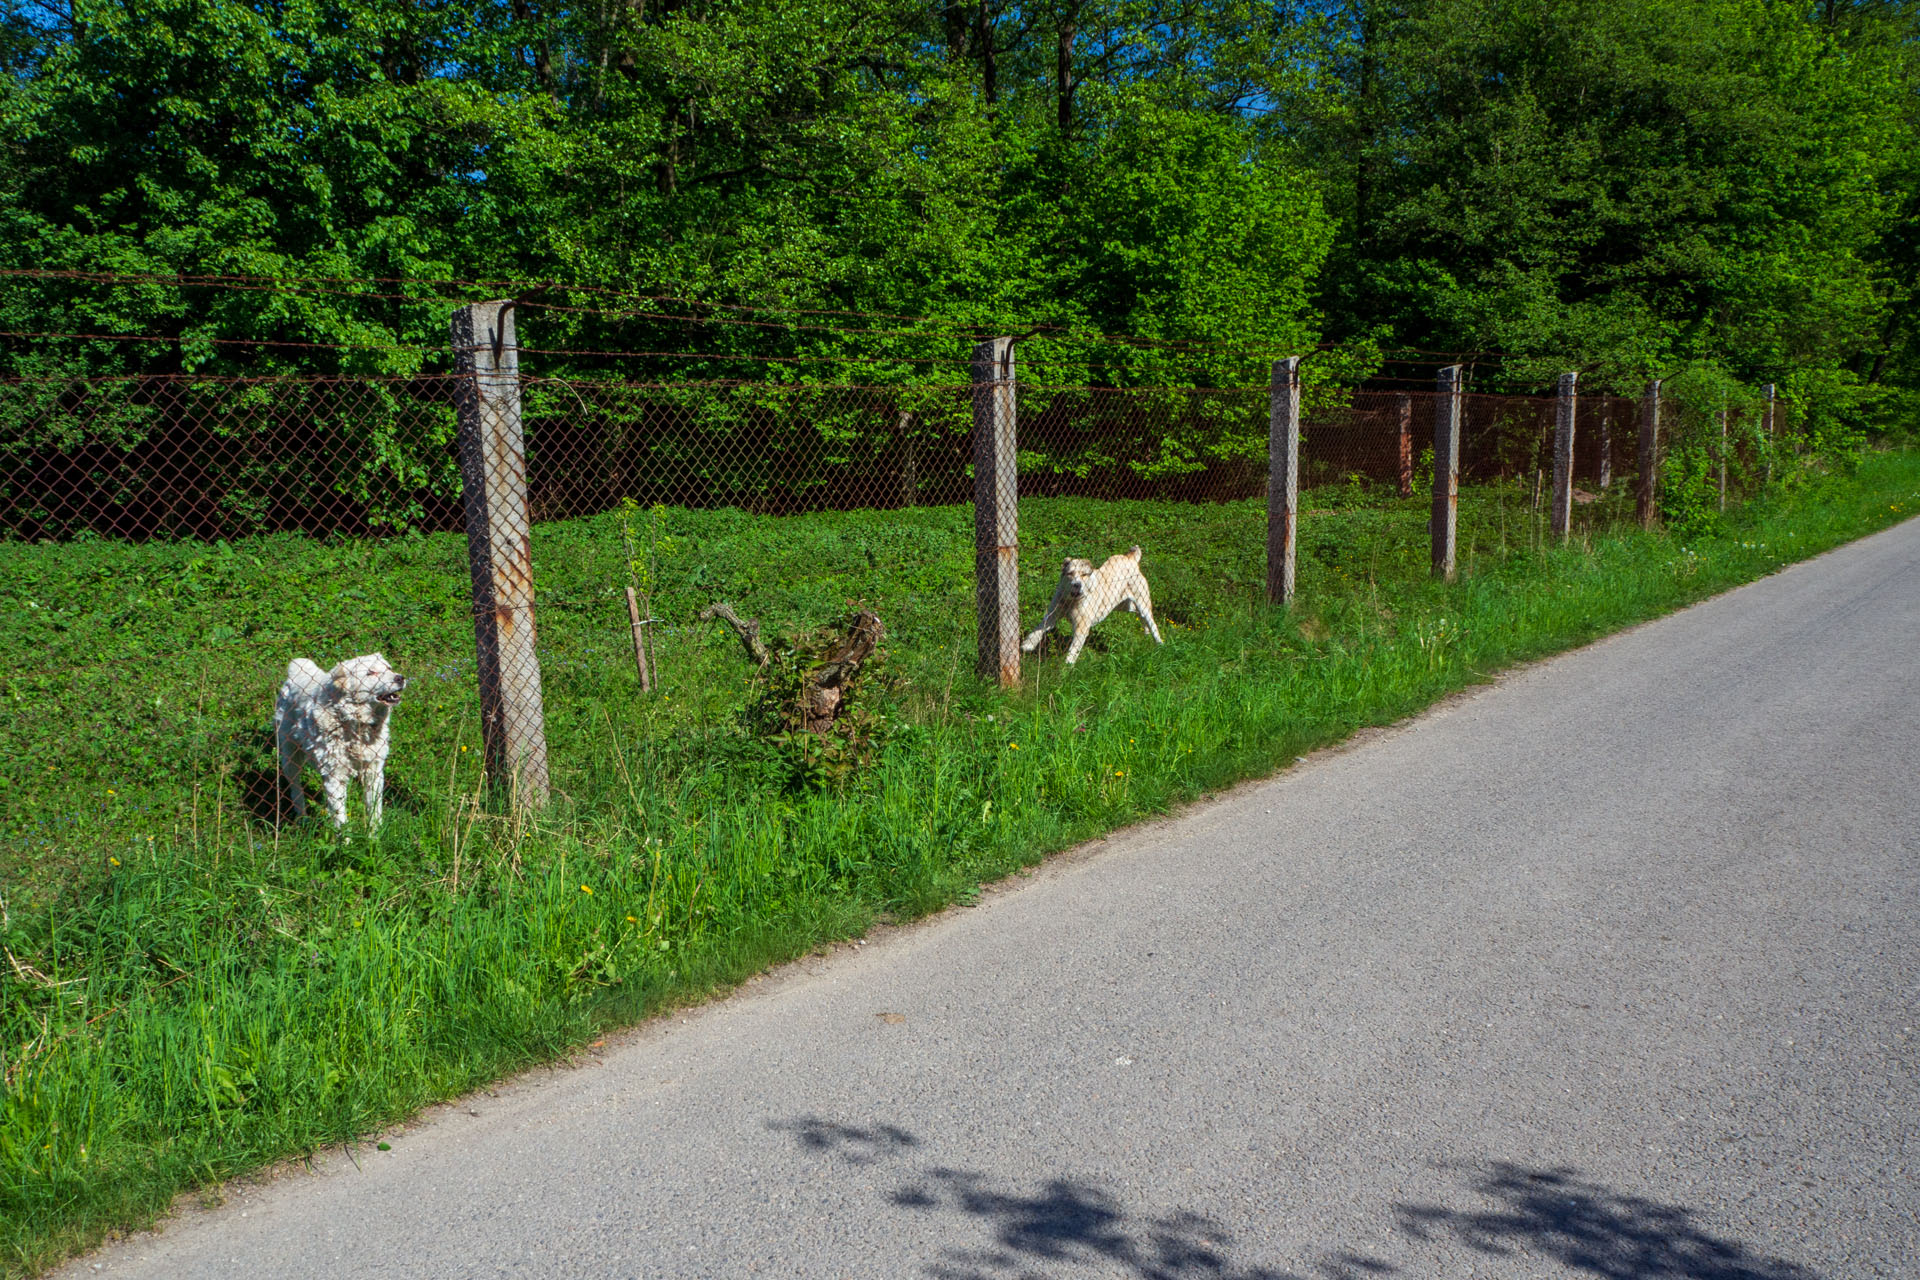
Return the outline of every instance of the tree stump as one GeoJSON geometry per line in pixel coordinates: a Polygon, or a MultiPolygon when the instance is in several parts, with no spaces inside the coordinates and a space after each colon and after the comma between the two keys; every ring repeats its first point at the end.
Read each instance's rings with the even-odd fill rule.
{"type": "Polygon", "coordinates": [[[818,735],[828,732],[844,708],[846,689],[864,661],[873,655],[885,634],[883,622],[871,611],[861,610],[850,619],[844,638],[830,638],[818,649],[805,638],[794,645],[781,641],[771,648],[762,638],[759,620],[740,617],[726,602],[716,602],[700,613],[701,620],[717,620],[728,626],[739,639],[750,661],[765,672],[770,692],[792,691],[791,703],[780,708],[780,719],[786,727],[818,735]]]}

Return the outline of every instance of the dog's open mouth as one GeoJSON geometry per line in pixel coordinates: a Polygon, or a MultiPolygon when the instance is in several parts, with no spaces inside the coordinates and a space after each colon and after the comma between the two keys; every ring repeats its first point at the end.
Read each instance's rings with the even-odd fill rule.
{"type": "Polygon", "coordinates": [[[376,695],[376,700],[385,705],[392,706],[397,705],[401,699],[402,691],[397,689],[376,695]]]}

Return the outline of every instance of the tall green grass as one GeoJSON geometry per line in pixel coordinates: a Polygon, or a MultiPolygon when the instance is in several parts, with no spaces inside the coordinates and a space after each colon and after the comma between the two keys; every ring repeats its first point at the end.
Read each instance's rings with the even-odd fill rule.
{"type": "MultiPolygon", "coordinates": [[[[542,531],[542,621],[557,790],[554,805],[526,819],[501,810],[482,791],[471,711],[460,549],[432,538],[374,548],[273,542],[231,549],[40,547],[0,549],[18,591],[65,620],[61,630],[29,618],[49,657],[83,664],[136,643],[151,653],[218,626],[236,632],[164,667],[8,676],[8,769],[9,902],[0,1120],[0,1256],[9,1275],[28,1273],[114,1230],[147,1221],[180,1192],[356,1135],[582,1041],[603,1026],[703,995],[882,917],[917,917],[1071,843],[1279,765],[1361,726],[1392,721],[1494,671],[1645,619],[1905,517],[1920,501],[1920,455],[1881,453],[1841,476],[1764,499],[1691,540],[1615,527],[1550,547],[1513,493],[1468,496],[1463,581],[1431,582],[1420,505],[1326,503],[1303,524],[1302,597],[1291,613],[1258,604],[1261,528],[1257,510],[1066,502],[1022,504],[1027,563],[1143,542],[1170,641],[1156,649],[1117,617],[1077,668],[1029,660],[1023,686],[1006,692],[971,677],[968,512],[954,509],[754,521],[736,513],[676,513],[660,614],[681,619],[714,594],[794,625],[863,595],[888,619],[901,687],[885,706],[900,727],[865,774],[845,790],[794,791],[771,751],[737,731],[747,672],[726,638],[680,627],[663,640],[670,697],[640,698],[612,596],[621,575],[618,532],[604,521],[542,531]],[[263,821],[248,775],[265,769],[263,698],[317,595],[344,636],[376,639],[423,680],[397,721],[390,823],[377,839],[263,821]],[[182,575],[208,576],[224,554],[242,561],[201,606],[182,575]]],[[[1052,586],[1043,567],[1022,588],[1030,616],[1052,586]]]]}

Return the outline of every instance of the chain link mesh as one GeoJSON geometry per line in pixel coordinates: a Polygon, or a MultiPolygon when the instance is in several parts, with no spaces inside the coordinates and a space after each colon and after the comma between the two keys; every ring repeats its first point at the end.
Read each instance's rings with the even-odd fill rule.
{"type": "MultiPolygon", "coordinates": [[[[515,776],[533,734],[553,742],[552,786],[564,792],[584,723],[612,698],[705,699],[732,641],[698,618],[716,600],[770,628],[815,626],[853,604],[878,610],[899,648],[987,656],[979,593],[984,569],[1019,566],[994,616],[992,658],[1002,666],[1044,615],[1067,559],[1101,562],[1138,544],[1161,637],[1246,614],[1264,590],[1269,389],[1117,390],[1023,382],[1011,366],[996,386],[804,386],[762,382],[649,382],[523,375],[517,382],[520,453],[500,441],[480,459],[496,493],[478,514],[462,474],[462,406],[504,440],[512,424],[480,412],[479,376],[19,379],[0,383],[0,588],[22,625],[0,663],[0,684],[22,710],[0,725],[0,782],[33,802],[6,806],[4,837],[20,848],[103,845],[152,823],[116,817],[139,805],[172,809],[179,821],[277,821],[291,815],[279,757],[287,697],[321,700],[360,678],[360,724],[395,723],[412,749],[386,781],[387,802],[422,803],[436,770],[515,776]],[[983,459],[1007,457],[993,469],[994,523],[975,508],[983,459]],[[520,693],[495,703],[479,692],[488,679],[520,693]],[[517,707],[532,707],[531,724],[492,726],[517,707]],[[981,440],[1005,412],[1006,439],[981,440]],[[342,664],[378,656],[361,677],[342,664]],[[101,804],[47,803],[58,792],[101,804]]],[[[1394,555],[1426,571],[1437,393],[1306,387],[1300,432],[1298,541],[1303,595],[1336,591],[1394,555]]],[[[1551,396],[1462,396],[1460,557],[1467,568],[1501,545],[1542,538],[1556,414],[1551,396]]],[[[1595,394],[1577,401],[1572,536],[1635,517],[1641,404],[1595,394]]],[[[1663,408],[1667,447],[1726,477],[1729,502],[1753,493],[1774,456],[1760,420],[1663,408]]]]}

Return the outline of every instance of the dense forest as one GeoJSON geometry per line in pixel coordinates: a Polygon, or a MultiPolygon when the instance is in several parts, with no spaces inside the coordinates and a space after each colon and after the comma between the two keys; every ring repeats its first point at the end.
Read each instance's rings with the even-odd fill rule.
{"type": "Polygon", "coordinates": [[[748,353],[802,355],[768,376],[832,380],[853,355],[904,377],[950,377],[971,333],[1048,334],[1086,381],[1258,385],[1268,356],[1330,344],[1346,352],[1473,352],[1483,375],[1526,386],[1566,367],[1621,390],[1652,374],[1778,385],[1802,409],[1859,430],[1912,422],[1920,399],[1920,2],[1734,0],[976,0],[477,0],[5,0],[0,160],[0,328],[11,334],[142,334],[172,341],[137,343],[6,336],[0,359],[16,375],[139,370],[413,372],[443,358],[447,307],[493,281],[518,281],[546,348],[696,353],[648,369],[698,377],[748,353]],[[177,275],[269,278],[215,290],[177,275]],[[141,278],[111,282],[61,277],[62,270],[141,278]],[[341,348],[235,345],[236,338],[341,348]]]}

